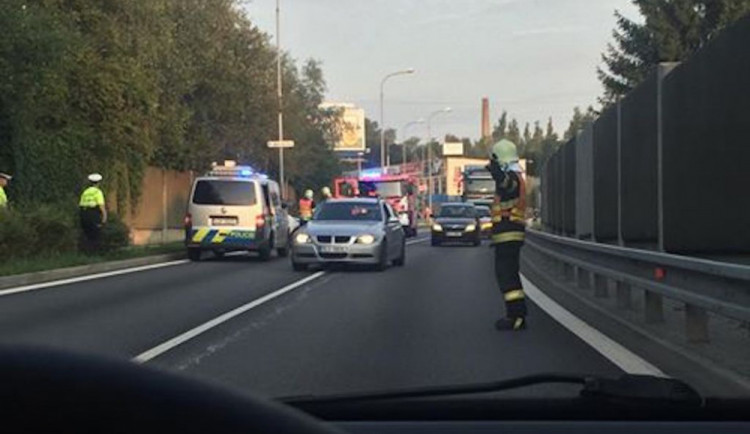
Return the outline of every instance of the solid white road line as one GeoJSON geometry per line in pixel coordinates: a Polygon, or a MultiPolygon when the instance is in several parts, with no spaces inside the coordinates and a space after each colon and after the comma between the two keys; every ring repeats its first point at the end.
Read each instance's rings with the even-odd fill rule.
{"type": "Polygon", "coordinates": [[[523,289],[533,302],[564,327],[576,335],[602,355],[625,372],[631,374],[639,374],[666,377],[664,373],[653,365],[589,325],[558,304],[546,295],[522,275],[523,289]]]}
{"type": "Polygon", "coordinates": [[[173,261],[117,270],[65,279],[11,288],[0,290],[0,296],[2,296],[31,291],[57,286],[104,278],[114,276],[155,269],[178,265],[188,263],[188,260],[177,260],[173,261]]]}
{"type": "Polygon", "coordinates": [[[144,363],[176,347],[201,334],[246,312],[252,309],[306,284],[326,274],[324,271],[319,271],[307,277],[292,283],[280,289],[245,304],[202,324],[167,341],[136,356],[131,360],[137,363],[144,363]]]}

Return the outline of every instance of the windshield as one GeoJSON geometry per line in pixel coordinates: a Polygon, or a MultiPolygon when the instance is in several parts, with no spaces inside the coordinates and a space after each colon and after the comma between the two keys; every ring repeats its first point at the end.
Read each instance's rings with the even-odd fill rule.
{"type": "Polygon", "coordinates": [[[491,179],[472,179],[470,178],[465,180],[465,189],[467,193],[476,193],[491,194],[495,192],[495,181],[491,179]]]}
{"type": "Polygon", "coordinates": [[[326,202],[319,207],[314,216],[314,220],[319,221],[380,221],[382,217],[380,206],[376,203],[348,202],[326,202]]]}
{"type": "Polygon", "coordinates": [[[200,180],[196,184],[193,196],[193,203],[201,205],[226,205],[247,206],[256,204],[255,189],[255,184],[251,182],[220,180],[200,180]]]}
{"type": "Polygon", "coordinates": [[[474,207],[466,206],[460,206],[452,205],[450,206],[441,206],[439,214],[438,212],[438,217],[471,218],[476,217],[476,211],[474,207]]]}
{"type": "MultiPolygon", "coordinates": [[[[0,344],[42,346],[124,360],[270,398],[464,385],[552,373],[617,377],[626,373],[678,378],[709,396],[750,396],[750,0],[0,0],[0,344]]],[[[512,397],[543,398],[548,390],[521,390],[512,397]]]]}

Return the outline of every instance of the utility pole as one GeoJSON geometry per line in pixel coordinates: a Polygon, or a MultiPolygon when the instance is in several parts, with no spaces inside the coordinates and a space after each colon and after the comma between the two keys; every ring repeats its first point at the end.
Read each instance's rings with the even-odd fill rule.
{"type": "MultiPolygon", "coordinates": [[[[278,110],[278,140],[283,142],[283,101],[282,78],[282,59],[280,17],[280,0],[276,0],[276,36],[277,58],[277,88],[278,110]]],[[[279,179],[281,186],[281,191],[282,199],[286,197],[286,187],[284,169],[284,147],[279,147],[279,179]]]]}

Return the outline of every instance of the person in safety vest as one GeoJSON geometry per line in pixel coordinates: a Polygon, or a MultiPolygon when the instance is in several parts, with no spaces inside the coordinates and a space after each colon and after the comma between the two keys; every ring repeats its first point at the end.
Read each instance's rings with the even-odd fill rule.
{"type": "Polygon", "coordinates": [[[13,177],[8,174],[0,172],[0,209],[4,209],[8,207],[8,201],[7,196],[4,189],[8,184],[13,177]]]}
{"type": "Polygon", "coordinates": [[[328,186],[324,186],[321,190],[321,197],[322,195],[321,203],[323,203],[328,200],[332,198],[332,194],[330,189],[328,186]]]}
{"type": "Polygon", "coordinates": [[[524,293],[519,273],[519,265],[520,251],[525,238],[525,216],[526,200],[525,183],[520,165],[516,145],[511,141],[504,139],[496,143],[491,150],[490,163],[487,167],[495,180],[496,188],[492,209],[492,226],[491,245],[495,251],[495,272],[497,283],[504,297],[506,316],[495,323],[497,330],[517,331],[526,328],[526,317],[527,311],[524,293]]]}
{"type": "Polygon", "coordinates": [[[313,213],[316,205],[313,199],[314,192],[309,189],[304,192],[304,197],[299,200],[299,209],[300,219],[305,222],[306,222],[312,219],[313,213]]]}
{"type": "Polygon", "coordinates": [[[87,176],[90,184],[82,193],[79,202],[79,210],[81,226],[84,236],[83,250],[88,253],[95,252],[99,249],[99,244],[101,229],[102,225],[106,223],[107,219],[107,214],[103,192],[98,186],[102,179],[102,174],[94,173],[87,176]]]}

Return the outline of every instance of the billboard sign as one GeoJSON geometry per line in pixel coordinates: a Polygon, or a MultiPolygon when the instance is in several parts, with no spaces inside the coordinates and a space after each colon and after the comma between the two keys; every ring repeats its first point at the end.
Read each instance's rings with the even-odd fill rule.
{"type": "Polygon", "coordinates": [[[364,109],[359,108],[352,104],[344,103],[323,103],[320,108],[327,109],[339,110],[339,117],[337,121],[339,136],[333,143],[333,151],[365,151],[365,114],[364,109]]]}
{"type": "Polygon", "coordinates": [[[464,144],[461,142],[443,142],[443,156],[463,156],[464,152],[464,144]]]}

